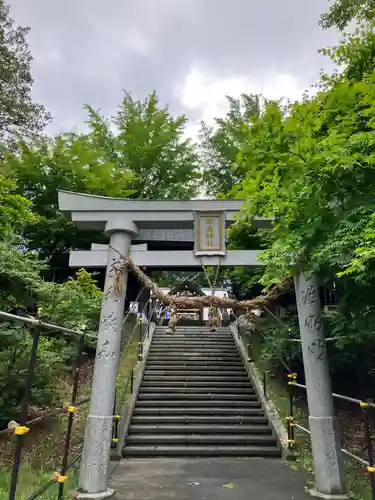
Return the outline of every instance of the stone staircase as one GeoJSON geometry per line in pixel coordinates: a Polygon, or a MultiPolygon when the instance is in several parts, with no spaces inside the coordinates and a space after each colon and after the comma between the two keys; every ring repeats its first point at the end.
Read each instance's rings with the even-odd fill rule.
{"type": "Polygon", "coordinates": [[[247,457],[281,457],[281,451],[250,381],[235,343],[229,329],[221,328],[212,333],[206,326],[179,326],[174,336],[166,334],[166,327],[157,327],[152,340],[145,370],[123,450],[123,457],[149,457],[153,456],[176,457],[228,456],[247,457]]]}

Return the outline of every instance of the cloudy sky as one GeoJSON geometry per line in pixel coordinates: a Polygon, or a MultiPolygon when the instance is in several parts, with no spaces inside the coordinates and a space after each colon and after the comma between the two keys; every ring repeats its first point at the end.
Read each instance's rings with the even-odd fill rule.
{"type": "Polygon", "coordinates": [[[86,115],[82,107],[86,102],[110,117],[114,113],[122,95],[122,88],[131,91],[135,97],[142,98],[155,88],[163,104],[168,104],[174,113],[185,112],[191,121],[191,129],[201,119],[209,120],[226,110],[224,94],[236,96],[243,92],[262,93],[267,97],[276,98],[284,96],[296,98],[315,81],[321,68],[330,69],[329,61],[317,53],[318,48],[333,44],[339,39],[335,31],[325,32],[318,25],[319,14],[327,9],[328,0],[64,0],[9,0],[13,17],[18,23],[32,27],[29,38],[33,54],[34,98],[45,105],[54,117],[50,132],[75,128],[83,129],[86,115]]]}

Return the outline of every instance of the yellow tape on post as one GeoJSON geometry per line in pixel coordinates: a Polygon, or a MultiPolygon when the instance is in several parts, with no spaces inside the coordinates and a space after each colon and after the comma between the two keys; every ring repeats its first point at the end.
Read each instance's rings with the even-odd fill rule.
{"type": "Polygon", "coordinates": [[[27,434],[30,430],[27,426],[16,426],[14,429],[14,433],[17,435],[23,435],[27,434]]]}
{"type": "Polygon", "coordinates": [[[68,476],[66,475],[61,475],[60,473],[56,472],[53,475],[53,480],[58,483],[64,483],[68,480],[68,476]]]}

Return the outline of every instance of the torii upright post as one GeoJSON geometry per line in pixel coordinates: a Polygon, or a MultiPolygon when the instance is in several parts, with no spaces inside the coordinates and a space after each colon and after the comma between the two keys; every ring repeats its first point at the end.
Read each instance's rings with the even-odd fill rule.
{"type": "Polygon", "coordinates": [[[133,223],[127,229],[112,227],[107,223],[106,231],[110,236],[110,244],[108,251],[107,266],[95,361],[89,413],[87,420],[82,461],[80,471],[78,499],[101,499],[108,498],[114,494],[113,490],[108,487],[110,455],[113,419],[113,407],[115,395],[117,373],[120,355],[121,335],[122,331],[127,280],[127,272],[125,268],[122,285],[116,293],[114,289],[115,273],[114,267],[120,263],[121,255],[128,257],[132,234],[137,230],[133,223]]]}
{"type": "Polygon", "coordinates": [[[318,281],[316,277],[308,277],[301,272],[295,278],[295,286],[305,374],[309,412],[309,422],[315,474],[315,490],[311,492],[314,496],[327,499],[342,499],[347,498],[345,493],[343,463],[337,419],[334,415],[334,408],[325,338],[323,326],[321,319],[321,306],[318,281]]]}

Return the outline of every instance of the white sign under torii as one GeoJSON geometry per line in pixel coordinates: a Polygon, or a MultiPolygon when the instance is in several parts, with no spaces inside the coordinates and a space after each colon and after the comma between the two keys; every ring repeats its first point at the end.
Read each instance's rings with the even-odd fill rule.
{"type": "Polygon", "coordinates": [[[195,212],[194,228],[195,242],[194,252],[196,256],[207,256],[211,255],[222,256],[226,256],[225,229],[225,212],[195,212]]]}

